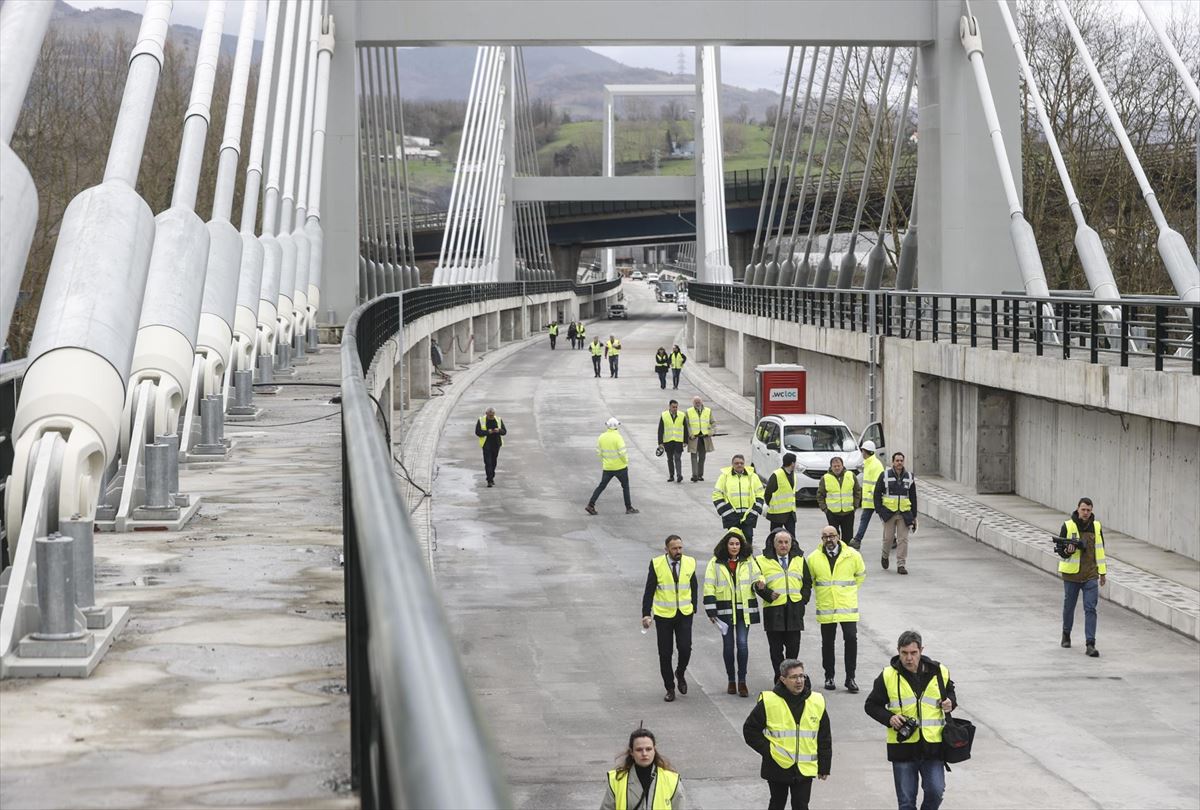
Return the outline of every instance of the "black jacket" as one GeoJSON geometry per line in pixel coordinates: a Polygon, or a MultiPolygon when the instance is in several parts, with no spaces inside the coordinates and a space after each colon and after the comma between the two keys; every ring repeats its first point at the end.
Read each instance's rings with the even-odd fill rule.
{"type": "MultiPolygon", "coordinates": [[[[803,553],[794,537],[788,557],[790,566],[792,559],[800,559],[803,567],[803,583],[800,602],[793,602],[790,598],[780,606],[762,608],[764,629],[768,631],[796,631],[804,629],[804,613],[811,594],[811,579],[803,553]]],[[[763,557],[774,560],[778,559],[774,544],[774,531],[767,538],[763,557]]],[[[774,588],[776,593],[783,592],[777,583],[774,588]]]]}
{"type": "Polygon", "coordinates": [[[887,466],[877,481],[874,496],[876,514],[885,522],[897,514],[883,505],[883,495],[892,495],[898,497],[904,496],[909,498],[912,508],[910,512],[903,513],[904,517],[904,522],[910,526],[917,520],[918,502],[915,477],[907,470],[898,478],[892,468],[887,466]]]}
{"type": "MultiPolygon", "coordinates": [[[[657,585],[657,577],[654,566],[654,561],[650,561],[642,602],[642,617],[652,616],[653,598],[657,585]]],[[[697,606],[698,584],[696,573],[693,572],[690,583],[691,595],[691,603],[694,616],[697,606]]]]}
{"type": "MultiPolygon", "coordinates": [[[[888,762],[901,762],[919,760],[942,760],[940,744],[925,741],[922,730],[918,729],[917,734],[922,734],[920,741],[913,743],[887,743],[888,762]]],[[[894,656],[888,666],[898,671],[901,677],[905,679],[916,696],[922,696],[930,681],[936,677],[938,662],[922,655],[917,673],[911,673],[902,666],[898,656],[894,656]]],[[[865,702],[865,712],[884,726],[888,726],[893,712],[886,707],[889,700],[882,673],[875,678],[872,689],[865,702]]],[[[953,707],[958,707],[954,683],[951,679],[945,685],[945,695],[952,701],[953,707]]]]}
{"type": "MultiPolygon", "coordinates": [[[[778,765],[771,756],[769,743],[762,733],[766,727],[766,710],[760,695],[759,699],[743,725],[744,741],[762,757],[760,777],[771,782],[799,782],[804,778],[796,768],[785,770],[778,765]]],[[[832,756],[832,740],[828,708],[821,717],[817,739],[818,775],[830,775],[832,756]]],[[[783,698],[791,709],[797,722],[802,715],[806,702],[812,694],[810,679],[806,675],[804,691],[795,696],[782,684],[777,682],[773,690],[775,694],[783,698]]]]}
{"type": "Polygon", "coordinates": [[[501,444],[501,437],[507,435],[507,430],[503,422],[496,417],[486,418],[486,425],[487,429],[492,429],[499,426],[499,432],[496,434],[490,434],[480,426],[478,418],[475,423],[475,435],[485,439],[484,448],[493,448],[498,449],[501,444]]]}
{"type": "Polygon", "coordinates": [[[656,353],[655,360],[655,368],[656,372],[666,372],[669,366],[669,355],[664,352],[662,353],[656,353]]]}
{"type": "MultiPolygon", "coordinates": [[[[664,437],[665,423],[661,414],[658,422],[657,433],[657,445],[664,445],[664,437]]],[[[683,430],[684,434],[683,443],[686,443],[690,435],[689,423],[685,416],[683,423],[683,430]]]]}
{"type": "MultiPolygon", "coordinates": [[[[767,478],[764,491],[764,502],[769,505],[775,492],[778,488],[778,479],[773,472],[767,478]]],[[[790,473],[784,470],[785,475],[795,491],[795,502],[794,506],[798,506],[800,502],[799,497],[799,492],[796,488],[794,473],[790,473]]]]}

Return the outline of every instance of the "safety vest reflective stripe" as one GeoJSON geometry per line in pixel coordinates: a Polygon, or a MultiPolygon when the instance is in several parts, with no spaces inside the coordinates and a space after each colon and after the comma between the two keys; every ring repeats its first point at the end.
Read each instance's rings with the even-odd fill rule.
{"type": "Polygon", "coordinates": [[[825,473],[823,477],[826,492],[825,501],[827,511],[834,513],[854,512],[853,493],[855,481],[852,473],[844,472],[840,481],[831,473],[825,473]]]}
{"type": "Polygon", "coordinates": [[[873,454],[864,463],[861,484],[862,508],[867,509],[873,509],[875,505],[874,495],[878,479],[884,472],[883,464],[873,454]]]}
{"type": "Polygon", "coordinates": [[[698,414],[694,406],[687,409],[687,416],[689,423],[689,428],[693,436],[700,434],[711,434],[711,408],[705,407],[698,414]]]}
{"type": "Polygon", "coordinates": [[[752,466],[746,465],[744,474],[736,475],[731,467],[722,468],[713,493],[713,500],[722,516],[729,511],[722,507],[726,504],[734,509],[745,511],[755,506],[761,496],[762,485],[752,466]]]}
{"type": "Polygon", "coordinates": [[[557,337],[558,331],[558,324],[551,324],[549,327],[549,334],[557,337]]]}
{"type": "Polygon", "coordinates": [[[823,615],[848,614],[856,614],[860,611],[856,608],[839,608],[835,609],[816,609],[816,615],[820,616],[823,615]]]}
{"type": "Polygon", "coordinates": [[[817,731],[791,730],[777,730],[775,731],[767,730],[763,732],[767,737],[776,739],[804,737],[805,738],[816,738],[817,731]]]}
{"type": "MultiPolygon", "coordinates": [[[[924,691],[919,697],[915,695],[907,679],[902,677],[895,667],[887,666],[881,674],[888,700],[887,707],[891,712],[913,721],[923,730],[920,734],[913,734],[902,742],[896,737],[895,730],[889,725],[887,729],[887,743],[892,744],[903,744],[916,743],[922,739],[931,743],[941,742],[945,716],[941,708],[942,695],[939,688],[937,676],[931,677],[924,691]]],[[[940,665],[943,682],[949,683],[950,677],[946,667],[940,665]]]]}
{"type": "Polygon", "coordinates": [[[778,594],[774,601],[764,602],[764,607],[779,607],[787,601],[798,602],[802,600],[803,582],[803,557],[799,553],[788,559],[788,570],[784,570],[778,559],[760,556],[756,559],[767,586],[778,594]]]}
{"type": "Polygon", "coordinates": [[[663,424],[663,442],[677,442],[682,443],[684,440],[684,424],[685,418],[683,414],[677,412],[676,416],[672,417],[669,410],[663,412],[661,416],[663,424]]]}
{"type": "Polygon", "coordinates": [[[606,346],[610,355],[619,355],[621,347],[620,341],[610,341],[606,342],[606,346]]]}
{"type": "Polygon", "coordinates": [[[695,572],[696,562],[694,558],[684,555],[679,562],[679,581],[675,582],[667,554],[654,558],[653,563],[657,584],[653,606],[652,615],[663,618],[672,618],[678,613],[685,616],[693,615],[691,582],[695,572]]]}
{"type": "Polygon", "coordinates": [[[624,441],[618,432],[614,429],[610,429],[600,436],[597,442],[597,451],[602,461],[603,470],[621,470],[627,467],[627,457],[624,441]]]}
{"type": "Polygon", "coordinates": [[[762,692],[759,696],[765,711],[765,727],[762,733],[769,744],[772,760],[785,771],[795,768],[804,776],[810,777],[817,776],[818,744],[817,739],[822,718],[825,712],[825,701],[822,695],[810,692],[798,722],[795,718],[787,701],[773,692],[762,692]]]}
{"type": "Polygon", "coordinates": [[[853,586],[856,584],[855,580],[842,580],[820,579],[818,580],[814,580],[814,585],[821,586],[853,586]]]}
{"type": "MultiPolygon", "coordinates": [[[[481,417],[478,424],[481,429],[486,431],[486,415],[481,417]]],[[[479,447],[483,447],[487,436],[478,436],[479,447]]],[[[496,417],[497,426],[498,430],[503,428],[502,418],[496,417]]],[[[500,436],[500,443],[502,447],[504,443],[504,437],[500,436]]]]}
{"type": "Polygon", "coordinates": [[[718,562],[715,557],[710,559],[705,574],[703,590],[706,609],[712,609],[717,615],[733,617],[735,609],[741,612],[742,619],[747,625],[758,623],[760,613],[758,599],[751,586],[759,574],[758,567],[752,559],[741,560],[737,566],[736,585],[727,565],[718,562]]]}
{"type": "MultiPolygon", "coordinates": [[[[1104,549],[1101,524],[1099,520],[1093,520],[1094,542],[1095,557],[1097,564],[1098,573],[1106,575],[1107,571],[1106,557],[1104,549]]],[[[1078,544],[1076,549],[1069,558],[1060,561],[1058,567],[1060,573],[1074,574],[1079,572],[1082,558],[1082,549],[1078,544]]],[[[1080,534],[1078,527],[1073,519],[1068,519],[1065,523],[1068,540],[1079,540],[1080,534]]]]}
{"type": "Polygon", "coordinates": [[[866,574],[860,553],[841,542],[839,553],[831,569],[829,558],[820,546],[808,555],[807,562],[814,584],[815,612],[819,623],[859,620],[858,585],[866,574]]]}
{"type": "Polygon", "coordinates": [[[887,509],[893,512],[912,512],[912,503],[908,496],[909,486],[913,481],[912,477],[906,472],[903,477],[897,478],[892,470],[887,470],[880,479],[883,489],[881,496],[881,503],[887,509]],[[892,494],[892,484],[903,484],[904,495],[892,494]]]}
{"type": "Polygon", "coordinates": [[[780,467],[772,473],[776,480],[776,487],[768,507],[768,514],[777,515],[795,512],[795,490],[793,484],[788,481],[787,472],[780,467]]]}
{"type": "Polygon", "coordinates": [[[598,343],[588,344],[592,355],[598,357],[602,356],[604,350],[604,346],[598,343]]]}
{"type": "MultiPolygon", "coordinates": [[[[640,805],[646,810],[672,810],[672,801],[678,789],[679,781],[679,773],[655,767],[652,776],[652,783],[654,787],[654,793],[650,800],[640,805]]],[[[612,770],[607,773],[609,788],[612,793],[616,810],[628,810],[628,771],[623,772],[612,770]]]]}
{"type": "Polygon", "coordinates": [[[670,367],[673,369],[680,369],[683,367],[685,360],[683,355],[679,353],[672,353],[670,356],[670,367]]]}

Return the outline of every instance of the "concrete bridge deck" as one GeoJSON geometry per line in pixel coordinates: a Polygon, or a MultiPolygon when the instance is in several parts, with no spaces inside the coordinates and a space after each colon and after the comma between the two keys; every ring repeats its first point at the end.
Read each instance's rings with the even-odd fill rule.
{"type": "MultiPolygon", "coordinates": [[[[653,457],[655,421],[672,391],[659,391],[651,360],[655,347],[673,343],[683,318],[633,284],[625,285],[632,320],[591,325],[589,332],[618,334],[624,343],[621,378],[594,380],[585,352],[550,351],[545,340],[499,361],[461,395],[440,443],[432,509],[438,537],[433,564],[465,663],[521,807],[589,807],[600,802],[605,771],[639,721],[658,733],[663,752],[680,768],[696,807],[756,807],[767,799],[755,756],[740,739],[751,701],[727,696],[718,635],[703,619],[696,621],[690,695],[663,703],[653,636],[639,633],[640,594],[649,560],[669,532],[679,533],[702,567],[720,533],[709,495],[721,459],[746,448],[751,426],[718,404],[714,409],[723,433],[703,484],[666,484],[664,460],[653,457]],[[624,516],[618,489],[609,488],[599,503],[600,516],[588,517],[582,508],[599,475],[593,441],[613,413],[624,421],[637,516],[624,516]],[[486,489],[471,423],[490,404],[510,427],[494,489],[486,489]]],[[[899,631],[913,626],[925,632],[928,653],[947,662],[957,682],[964,713],[980,726],[975,758],[949,774],[947,802],[957,807],[1192,807],[1200,788],[1193,766],[1200,753],[1200,646],[1182,635],[1106,602],[1101,606],[1099,661],[1057,646],[1062,588],[1052,579],[927,518],[912,543],[908,578],[880,570],[876,553],[868,553],[857,679],[865,688],[890,656],[899,631]]],[[[814,788],[814,803],[830,807],[885,807],[895,801],[880,728],[862,712],[862,698],[839,690],[828,696],[836,746],[832,778],[814,788]]],[[[754,629],[750,641],[751,690],[769,686],[768,659],[762,630],[754,629]]],[[[813,508],[798,517],[802,546],[810,550],[823,519],[813,508]]],[[[810,625],[799,656],[819,675],[819,640],[810,625]]],[[[685,372],[681,401],[697,392],[696,377],[685,372]]]]}

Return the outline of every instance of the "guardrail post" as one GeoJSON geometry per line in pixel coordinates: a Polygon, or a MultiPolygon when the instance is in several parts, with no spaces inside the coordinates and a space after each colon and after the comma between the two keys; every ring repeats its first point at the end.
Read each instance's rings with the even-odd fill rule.
{"type": "Polygon", "coordinates": [[[1072,306],[1071,302],[1064,302],[1061,306],[1061,316],[1059,319],[1062,324],[1062,333],[1063,359],[1069,359],[1071,350],[1070,345],[1074,330],[1072,327],[1072,306]]]}
{"type": "Polygon", "coordinates": [[[1154,352],[1155,370],[1160,371],[1163,369],[1163,357],[1166,350],[1166,332],[1165,315],[1166,307],[1162,305],[1154,305],[1154,352]]]}

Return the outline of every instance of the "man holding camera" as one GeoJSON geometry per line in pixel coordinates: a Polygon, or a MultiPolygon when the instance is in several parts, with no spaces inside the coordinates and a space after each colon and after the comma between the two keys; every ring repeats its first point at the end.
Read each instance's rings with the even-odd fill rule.
{"type": "Polygon", "coordinates": [[[1076,511],[1062,526],[1056,544],[1056,550],[1062,559],[1058,567],[1064,586],[1062,648],[1069,648],[1077,601],[1082,592],[1084,605],[1086,656],[1100,657],[1095,644],[1099,590],[1106,582],[1107,567],[1100,521],[1095,518],[1092,499],[1085,497],[1079,500],[1076,511]]]}
{"type": "Polygon", "coordinates": [[[918,632],[909,629],[900,635],[897,646],[898,653],[876,678],[865,704],[865,712],[887,728],[887,756],[892,765],[899,810],[916,810],[918,789],[924,787],[924,798],[920,805],[921,810],[939,810],[945,787],[945,762],[941,749],[945,715],[956,707],[955,687],[946,667],[923,655],[922,638],[918,632]]]}

